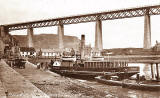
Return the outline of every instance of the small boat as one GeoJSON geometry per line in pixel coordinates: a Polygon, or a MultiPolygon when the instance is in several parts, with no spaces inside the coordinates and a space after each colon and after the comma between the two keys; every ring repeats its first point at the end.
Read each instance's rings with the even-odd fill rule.
{"type": "Polygon", "coordinates": [[[108,80],[101,76],[97,76],[99,77],[95,77],[96,80],[101,83],[114,86],[122,86],[122,81],[109,80],[108,80]]]}
{"type": "Polygon", "coordinates": [[[138,82],[135,80],[126,80],[128,81],[122,80],[121,81],[115,80],[108,80],[103,77],[103,76],[102,76],[95,77],[96,80],[101,83],[114,86],[122,86],[124,88],[134,89],[139,90],[155,91],[160,91],[160,82],[148,80],[144,81],[138,82]]]}
{"type": "Polygon", "coordinates": [[[154,91],[160,91],[160,84],[156,83],[145,83],[141,82],[143,83],[123,83],[122,86],[124,88],[134,89],[141,90],[154,91]]]}

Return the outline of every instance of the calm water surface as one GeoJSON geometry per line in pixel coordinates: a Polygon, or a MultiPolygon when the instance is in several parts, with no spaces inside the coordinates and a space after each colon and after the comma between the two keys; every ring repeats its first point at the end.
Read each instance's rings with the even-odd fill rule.
{"type": "MultiPolygon", "coordinates": [[[[106,92],[106,96],[104,97],[109,98],[160,98],[160,91],[155,92],[154,90],[154,92],[150,91],[145,91],[135,90],[124,88],[123,88],[120,86],[111,86],[99,83],[95,81],[91,81],[83,80],[85,81],[81,81],[97,89],[102,90],[106,92]]],[[[150,73],[151,75],[150,69],[150,65],[140,64],[129,64],[129,66],[140,66],[140,73],[141,75],[145,75],[148,78],[150,78],[150,73]]]]}

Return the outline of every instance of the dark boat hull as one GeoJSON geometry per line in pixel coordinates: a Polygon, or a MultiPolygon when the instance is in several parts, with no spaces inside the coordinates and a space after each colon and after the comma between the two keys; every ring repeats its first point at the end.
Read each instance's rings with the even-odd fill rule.
{"type": "Polygon", "coordinates": [[[65,76],[70,77],[84,79],[93,79],[98,76],[107,76],[109,74],[113,75],[118,76],[122,79],[127,79],[131,76],[138,73],[139,72],[113,72],[115,73],[111,72],[103,72],[89,71],[83,71],[69,70],[64,70],[54,69],[56,70],[52,70],[52,71],[57,73],[61,75],[61,76],[65,76]],[[127,75],[125,77],[122,75],[127,75]]]}
{"type": "Polygon", "coordinates": [[[108,80],[101,77],[95,77],[96,80],[101,83],[114,86],[122,86],[124,88],[134,89],[139,90],[154,91],[160,91],[160,85],[156,84],[158,85],[154,84],[148,84],[134,83],[127,83],[120,81],[108,80]]]}
{"type": "Polygon", "coordinates": [[[160,85],[158,85],[152,84],[154,85],[150,84],[139,84],[135,83],[137,84],[127,83],[123,83],[122,87],[125,88],[134,89],[141,90],[154,91],[160,91],[160,85]]]}
{"type": "Polygon", "coordinates": [[[55,70],[53,71],[52,69],[52,71],[57,73],[61,75],[62,76],[70,77],[74,78],[83,79],[93,79],[97,76],[104,73],[101,72],[101,73],[88,72],[90,71],[86,72],[88,71],[81,72],[83,71],[76,71],[62,70],[55,70]]]}

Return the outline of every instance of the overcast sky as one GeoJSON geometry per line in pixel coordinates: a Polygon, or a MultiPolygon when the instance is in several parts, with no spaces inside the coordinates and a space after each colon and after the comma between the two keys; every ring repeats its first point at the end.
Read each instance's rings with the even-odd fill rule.
{"type": "MultiPolygon", "coordinates": [[[[38,20],[52,18],[67,16],[74,15],[91,13],[104,11],[120,9],[136,7],[144,6],[149,5],[156,5],[160,4],[160,0],[0,0],[0,25],[14,23],[15,23],[38,20]]],[[[144,25],[144,17],[140,17],[136,18],[121,19],[113,20],[107,20],[102,22],[103,38],[103,47],[106,48],[117,48],[136,47],[140,48],[143,47],[144,25]]],[[[80,38],[81,34],[85,34],[86,36],[86,41],[87,43],[91,43],[92,46],[94,46],[95,32],[95,22],[91,22],[89,23],[85,23],[66,25],[64,27],[64,31],[65,35],[69,35],[76,36],[80,38]]],[[[160,15],[156,15],[158,16],[151,16],[151,21],[152,43],[152,47],[157,39],[160,43],[160,29],[159,31],[160,23],[160,15]]],[[[51,33],[56,34],[57,32],[57,27],[55,26],[53,27],[49,27],[38,29],[34,29],[34,34],[51,33]]],[[[9,32],[12,34],[26,34],[26,30],[18,30],[20,31],[9,32]]]]}

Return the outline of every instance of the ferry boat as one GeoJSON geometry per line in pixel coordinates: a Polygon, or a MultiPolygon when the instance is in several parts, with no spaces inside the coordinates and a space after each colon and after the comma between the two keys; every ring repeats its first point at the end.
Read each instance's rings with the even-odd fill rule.
{"type": "Polygon", "coordinates": [[[139,73],[139,67],[136,67],[128,66],[128,63],[125,61],[112,61],[98,60],[100,59],[95,60],[95,58],[91,60],[84,60],[78,59],[74,56],[70,57],[62,57],[60,61],[60,65],[58,66],[54,66],[54,63],[52,64],[51,69],[53,71],[64,76],[66,76],[78,78],[93,78],[94,80],[94,77],[101,75],[105,76],[110,75],[116,75],[123,79],[126,78],[128,78],[133,75],[139,73]]]}

